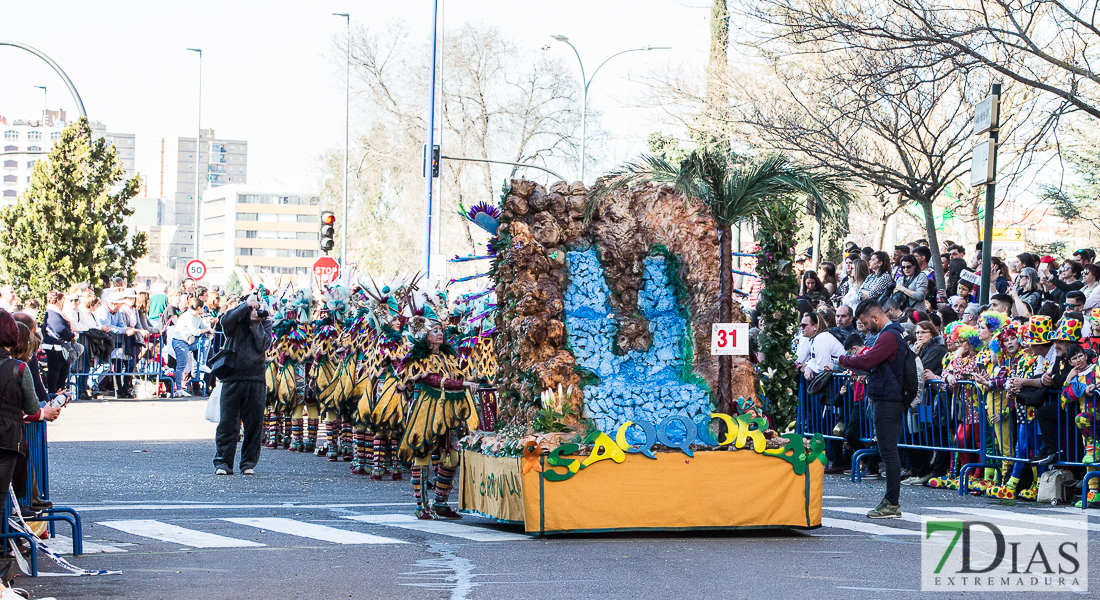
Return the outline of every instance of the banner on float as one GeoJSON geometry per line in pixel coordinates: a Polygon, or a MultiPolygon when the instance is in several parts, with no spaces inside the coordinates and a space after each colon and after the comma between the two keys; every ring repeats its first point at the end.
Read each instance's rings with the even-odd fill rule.
{"type": "Polygon", "coordinates": [[[500,521],[520,524],[524,523],[524,509],[520,457],[496,457],[468,451],[464,452],[460,490],[460,505],[464,511],[473,511],[500,521]]]}

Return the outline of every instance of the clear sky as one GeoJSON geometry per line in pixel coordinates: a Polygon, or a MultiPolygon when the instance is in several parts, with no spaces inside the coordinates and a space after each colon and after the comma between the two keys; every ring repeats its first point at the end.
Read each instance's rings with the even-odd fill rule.
{"type": "MultiPolygon", "coordinates": [[[[158,194],[161,138],[166,138],[166,197],[174,192],[175,137],[196,135],[198,57],[186,47],[203,49],[202,125],[222,137],[249,141],[249,183],[279,184],[299,189],[317,189],[321,176],[319,156],[325,149],[342,147],[344,106],[343,62],[336,59],[334,41],[345,34],[345,21],[331,12],[350,12],[353,27],[385,28],[400,20],[425,39],[429,38],[430,0],[194,1],[187,2],[36,0],[7,0],[0,23],[0,39],[26,43],[49,55],[66,71],[80,93],[90,118],[105,123],[109,131],[137,134],[137,170],[145,176],[150,197],[158,194]]],[[[443,0],[446,25],[475,21],[493,23],[518,44],[538,48],[548,45],[572,66],[577,62],[568,47],[549,39],[549,34],[567,34],[580,51],[589,74],[605,57],[624,49],[649,45],[674,47],[672,51],[628,54],[607,65],[591,87],[589,107],[604,113],[603,127],[609,132],[606,163],[617,163],[638,153],[648,132],[661,127],[659,115],[635,107],[641,90],[630,81],[651,67],[702,68],[708,45],[709,2],[701,0],[443,0]]],[[[62,108],[75,118],[75,104],[58,76],[45,63],[20,50],[0,46],[0,114],[10,119],[38,119],[43,106],[43,92],[33,86],[46,85],[50,109],[62,108]]]]}

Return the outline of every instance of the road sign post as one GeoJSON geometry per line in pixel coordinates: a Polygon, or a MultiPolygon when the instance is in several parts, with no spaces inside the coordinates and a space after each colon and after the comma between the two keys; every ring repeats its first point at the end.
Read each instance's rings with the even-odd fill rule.
{"type": "Polygon", "coordinates": [[[988,139],[975,148],[972,161],[971,186],[985,185],[986,189],[982,257],[982,272],[979,303],[985,304],[989,302],[991,283],[990,279],[993,239],[993,230],[995,203],[997,155],[997,144],[999,133],[999,97],[1001,93],[1001,83],[993,83],[990,95],[977,106],[975,111],[973,134],[989,132],[988,139]]]}
{"type": "Polygon", "coordinates": [[[197,259],[193,259],[187,263],[185,269],[187,276],[195,280],[201,280],[207,274],[207,268],[204,262],[197,259]]]}
{"type": "Polygon", "coordinates": [[[339,278],[340,270],[340,266],[334,258],[328,256],[324,256],[317,259],[312,266],[312,270],[315,281],[321,284],[329,284],[334,282],[339,278]]]}

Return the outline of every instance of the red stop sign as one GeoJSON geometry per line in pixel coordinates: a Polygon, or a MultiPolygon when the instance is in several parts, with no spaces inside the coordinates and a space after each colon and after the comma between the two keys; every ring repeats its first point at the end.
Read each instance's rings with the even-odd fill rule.
{"type": "Polygon", "coordinates": [[[334,258],[327,256],[323,256],[315,261],[312,268],[314,276],[321,284],[327,284],[335,282],[339,276],[339,265],[334,258]]]}

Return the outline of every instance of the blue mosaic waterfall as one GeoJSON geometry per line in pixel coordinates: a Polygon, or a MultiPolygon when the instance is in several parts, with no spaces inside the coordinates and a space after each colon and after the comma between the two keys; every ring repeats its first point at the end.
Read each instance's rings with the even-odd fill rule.
{"type": "Polygon", "coordinates": [[[610,292],[604,278],[604,273],[594,250],[567,252],[570,283],[565,295],[565,320],[569,343],[578,365],[600,377],[600,384],[585,387],[585,417],[593,419],[599,429],[612,435],[623,422],[630,420],[646,420],[656,424],[672,414],[685,414],[693,420],[711,410],[708,392],[697,384],[685,383],[679,377],[685,363],[680,344],[685,332],[686,324],[678,309],[676,297],[666,274],[666,260],[662,255],[644,258],[644,287],[638,298],[638,311],[648,320],[652,343],[647,352],[633,351],[617,356],[612,351],[618,328],[609,300],[610,292]]]}

